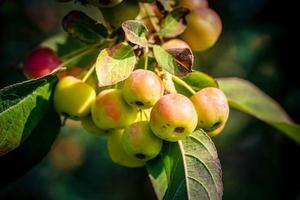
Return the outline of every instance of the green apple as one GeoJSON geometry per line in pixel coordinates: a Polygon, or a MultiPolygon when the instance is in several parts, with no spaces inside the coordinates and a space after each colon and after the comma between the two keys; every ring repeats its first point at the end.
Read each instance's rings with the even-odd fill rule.
{"type": "Polygon", "coordinates": [[[208,132],[212,131],[216,129],[225,124],[228,118],[229,114],[229,107],[227,99],[225,95],[220,89],[212,87],[209,87],[202,89],[192,96],[191,99],[196,109],[198,116],[198,127],[208,132]]]}
{"type": "Polygon", "coordinates": [[[151,107],[158,101],[163,94],[163,89],[162,82],[158,76],[153,72],[148,70],[139,69],[134,71],[133,71],[129,77],[124,81],[124,84],[122,89],[122,93],[123,97],[128,104],[135,108],[142,109],[150,108],[151,107]]]}
{"type": "Polygon", "coordinates": [[[167,94],[160,99],[154,106],[152,109],[150,117],[150,126],[155,135],[162,139],[173,142],[183,139],[194,131],[197,125],[198,120],[197,117],[197,113],[191,101],[186,97],[180,94],[167,94]]]}
{"type": "Polygon", "coordinates": [[[93,120],[97,127],[104,130],[113,129],[118,129],[125,128],[136,120],[138,112],[131,107],[123,100],[121,90],[117,89],[107,89],[102,91],[97,95],[96,99],[93,104],[91,110],[93,120]]]}
{"type": "Polygon", "coordinates": [[[90,112],[91,106],[94,101],[96,97],[96,93],[94,89],[89,85],[81,80],[71,76],[67,76],[59,80],[55,88],[54,93],[54,106],[57,112],[63,115],[71,118],[76,120],[87,116],[90,112]]]}
{"type": "Polygon", "coordinates": [[[85,116],[82,120],[81,118],[81,124],[84,129],[88,132],[93,134],[98,135],[106,136],[106,135],[110,132],[106,130],[106,131],[101,129],[97,127],[92,119],[91,115],[90,115],[86,117],[85,116]]]}
{"type": "Polygon", "coordinates": [[[208,1],[206,0],[180,0],[179,2],[181,7],[187,8],[192,11],[193,10],[201,8],[206,8],[210,5],[208,5],[208,1]]]}
{"type": "Polygon", "coordinates": [[[122,144],[122,138],[124,131],[125,130],[118,129],[120,130],[115,130],[111,132],[108,136],[107,143],[107,147],[109,155],[112,161],[117,164],[123,166],[132,168],[141,167],[145,165],[145,161],[138,159],[134,157],[129,156],[125,151],[122,144]]]}
{"type": "Polygon", "coordinates": [[[127,154],[138,159],[146,161],[155,158],[160,152],[162,147],[163,141],[159,138],[154,135],[151,129],[148,121],[141,121],[132,124],[128,127],[125,130],[122,139],[123,148],[124,148],[127,154]]]}

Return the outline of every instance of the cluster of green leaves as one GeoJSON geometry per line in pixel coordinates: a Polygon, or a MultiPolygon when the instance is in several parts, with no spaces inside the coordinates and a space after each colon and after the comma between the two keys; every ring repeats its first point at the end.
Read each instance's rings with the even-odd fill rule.
{"type": "MultiPolygon", "coordinates": [[[[249,82],[235,78],[223,78],[216,80],[203,72],[192,70],[193,60],[193,54],[190,49],[165,49],[161,45],[149,42],[149,32],[143,22],[136,20],[130,20],[123,23],[121,27],[127,42],[117,42],[111,36],[118,33],[118,29],[109,34],[104,25],[90,18],[86,15],[78,11],[73,11],[64,18],[64,28],[69,34],[83,42],[87,45],[91,45],[78,50],[74,53],[67,54],[65,64],[78,55],[76,62],[80,62],[83,58],[84,52],[96,43],[107,44],[106,48],[100,50],[95,63],[99,87],[117,84],[127,78],[135,68],[141,68],[145,67],[150,70],[157,69],[175,78],[168,80],[174,86],[173,90],[190,97],[192,90],[198,91],[206,87],[220,87],[225,93],[228,98],[231,107],[251,115],[273,126],[300,144],[300,126],[292,122],[282,108],[269,97],[249,82]],[[143,54],[136,53],[139,49],[143,49],[143,54]]],[[[35,164],[46,154],[59,131],[60,125],[58,115],[53,111],[52,100],[52,94],[57,78],[54,74],[35,80],[31,80],[1,89],[0,98],[0,164],[7,169],[6,175],[12,177],[20,175],[35,164]],[[23,161],[18,167],[25,169],[17,173],[10,167],[14,161],[23,156],[27,157],[29,162],[23,161]],[[33,151],[34,147],[39,151],[33,151]]],[[[210,138],[203,130],[197,130],[186,139],[175,143],[165,142],[162,152],[157,158],[147,163],[147,169],[158,199],[221,199],[223,191],[221,167],[214,144],[210,138]]],[[[160,30],[155,34],[162,38],[174,38],[184,31],[186,24],[182,23],[188,12],[184,9],[178,8],[167,13],[161,23],[160,30]]],[[[12,179],[7,178],[1,181],[1,186],[12,179]]],[[[167,11],[169,4],[165,4],[167,11]]],[[[54,44],[58,40],[53,40],[54,44]]]]}

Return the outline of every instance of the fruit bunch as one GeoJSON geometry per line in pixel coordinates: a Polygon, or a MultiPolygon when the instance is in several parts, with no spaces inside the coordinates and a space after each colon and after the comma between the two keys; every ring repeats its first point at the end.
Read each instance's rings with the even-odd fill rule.
{"type": "MultiPolygon", "coordinates": [[[[175,142],[184,139],[197,129],[202,129],[211,136],[216,136],[222,131],[228,118],[229,110],[227,99],[222,91],[215,85],[204,86],[196,91],[179,77],[194,72],[191,68],[193,61],[192,50],[204,50],[212,46],[216,41],[221,31],[221,23],[217,15],[207,7],[207,1],[181,0],[182,6],[190,9],[191,13],[185,18],[187,9],[179,8],[168,15],[159,12],[159,4],[140,4],[141,10],[137,17],[140,21],[133,20],[122,23],[126,41],[116,44],[121,38],[114,38],[119,29],[112,32],[108,41],[116,41],[111,46],[101,51],[96,61],[86,68],[72,67],[64,68],[58,57],[51,49],[41,48],[34,50],[28,57],[24,65],[24,70],[29,78],[37,78],[50,73],[57,73],[58,82],[55,88],[53,97],[55,110],[67,119],[78,120],[87,132],[107,137],[107,148],[112,161],[123,166],[132,167],[142,167],[147,161],[156,157],[162,149],[163,142],[175,142]],[[185,95],[178,92],[173,84],[173,80],[182,86],[187,88],[192,95],[185,95]],[[125,65],[133,65],[128,74],[122,74],[121,68],[129,68],[125,65]],[[159,23],[151,20],[146,15],[153,13],[159,23]],[[175,30],[165,23],[171,22],[176,25],[175,30]],[[156,29],[160,22],[161,30],[156,29]],[[189,25],[187,27],[184,23],[186,19],[189,25]],[[185,40],[177,39],[177,35],[185,40]],[[163,20],[161,14],[168,20],[163,20]],[[121,63],[122,59],[127,60],[121,63]],[[171,19],[174,15],[176,19],[171,19]],[[117,79],[113,81],[109,79],[117,79]]],[[[101,38],[100,36],[85,39],[83,34],[78,33],[84,26],[85,21],[91,26],[96,26],[94,22],[78,11],[73,11],[66,17],[63,23],[65,30],[70,32],[73,36],[77,36],[83,41],[90,43],[101,38]],[[76,27],[77,21],[82,19],[82,24],[76,27]]],[[[111,5],[100,5],[101,8],[122,5],[121,1],[113,1],[111,5]]],[[[102,31],[106,35],[110,35],[101,27],[95,27],[95,29],[102,31]]],[[[88,34],[95,34],[94,29],[90,28],[88,34]]]]}

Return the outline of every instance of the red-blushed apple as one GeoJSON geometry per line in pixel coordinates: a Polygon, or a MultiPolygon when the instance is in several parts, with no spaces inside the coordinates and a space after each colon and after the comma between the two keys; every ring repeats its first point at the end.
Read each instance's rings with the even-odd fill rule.
{"type": "Polygon", "coordinates": [[[212,87],[208,87],[203,89],[202,89],[195,94],[191,97],[191,100],[196,109],[198,116],[198,127],[208,132],[212,131],[216,129],[225,124],[228,118],[229,114],[229,107],[226,96],[225,95],[220,89],[212,87]]]}
{"type": "Polygon", "coordinates": [[[151,129],[148,121],[140,121],[132,124],[124,130],[124,133],[122,139],[123,148],[124,148],[127,154],[138,159],[146,161],[155,158],[160,152],[162,147],[163,141],[159,138],[154,135],[151,129]]]}
{"type": "Polygon", "coordinates": [[[198,120],[197,117],[197,113],[191,101],[186,97],[180,94],[167,94],[160,99],[154,106],[151,111],[150,120],[150,126],[154,134],[160,138],[168,141],[173,142],[183,139],[194,131],[197,125],[198,120]]]}
{"type": "Polygon", "coordinates": [[[125,128],[136,120],[138,112],[139,111],[135,110],[125,102],[122,96],[121,90],[117,89],[107,89],[102,91],[97,95],[96,100],[93,104],[91,111],[93,120],[96,125],[100,128],[104,130],[125,128]]]}
{"type": "Polygon", "coordinates": [[[124,81],[124,84],[122,89],[122,93],[123,97],[128,104],[135,108],[142,109],[146,109],[152,107],[160,98],[163,94],[163,89],[162,82],[158,76],[153,72],[148,70],[139,69],[134,71],[133,71],[129,77],[124,81]]]}
{"type": "Polygon", "coordinates": [[[123,147],[122,141],[122,137],[124,132],[124,130],[120,129],[119,130],[115,130],[111,132],[108,136],[107,141],[107,147],[109,155],[112,161],[117,164],[123,166],[133,168],[141,167],[145,165],[145,161],[144,161],[128,155],[125,151],[123,147]]]}
{"type": "Polygon", "coordinates": [[[61,62],[59,58],[55,52],[51,49],[46,47],[39,47],[30,52],[25,59],[23,67],[24,74],[25,74],[27,78],[31,79],[35,79],[49,74],[60,65],[61,62]]]}

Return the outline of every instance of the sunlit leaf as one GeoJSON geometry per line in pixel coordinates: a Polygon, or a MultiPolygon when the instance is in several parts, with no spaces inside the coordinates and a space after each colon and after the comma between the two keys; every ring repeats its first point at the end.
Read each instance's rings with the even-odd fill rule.
{"type": "Polygon", "coordinates": [[[100,87],[112,85],[126,79],[130,75],[134,68],[136,63],[136,58],[133,49],[130,45],[123,43],[121,43],[113,47],[105,49],[101,51],[97,59],[96,64],[96,71],[98,79],[98,83],[100,87]]]}

